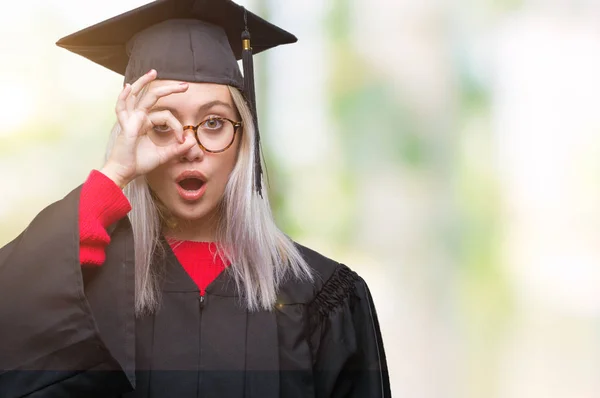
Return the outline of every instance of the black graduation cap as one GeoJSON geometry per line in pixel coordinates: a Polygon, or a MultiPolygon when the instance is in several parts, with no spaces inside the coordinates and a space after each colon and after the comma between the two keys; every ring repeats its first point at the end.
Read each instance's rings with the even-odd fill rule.
{"type": "Polygon", "coordinates": [[[125,83],[132,83],[152,68],[156,70],[158,79],[169,79],[193,82],[206,82],[231,85],[242,91],[254,116],[256,133],[255,146],[255,187],[261,195],[261,179],[260,142],[257,117],[253,72],[252,54],[283,44],[293,43],[297,41],[294,35],[266,21],[230,0],[158,0],[89,27],[61,39],[55,44],[125,76],[125,83]],[[243,59],[244,76],[242,77],[237,63],[238,59],[243,59]]]}

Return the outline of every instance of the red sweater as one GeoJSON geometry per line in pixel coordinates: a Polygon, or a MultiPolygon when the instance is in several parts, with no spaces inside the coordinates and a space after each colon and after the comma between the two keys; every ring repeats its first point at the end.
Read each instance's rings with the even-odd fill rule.
{"type": "MultiPolygon", "coordinates": [[[[110,243],[110,237],[107,232],[107,227],[126,216],[131,209],[131,205],[119,187],[111,180],[99,171],[93,170],[81,189],[79,211],[80,245],[80,261],[83,266],[99,266],[104,263],[106,246],[110,243]]],[[[204,294],[206,288],[222,271],[226,266],[219,257],[214,257],[215,247],[214,243],[206,242],[182,241],[169,240],[170,245],[178,260],[200,289],[200,293],[204,294]]]]}

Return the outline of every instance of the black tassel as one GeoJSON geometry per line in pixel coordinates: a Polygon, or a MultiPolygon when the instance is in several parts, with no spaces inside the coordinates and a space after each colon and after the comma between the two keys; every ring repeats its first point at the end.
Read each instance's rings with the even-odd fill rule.
{"type": "Polygon", "coordinates": [[[255,179],[254,181],[256,190],[262,198],[262,169],[260,149],[260,138],[256,106],[256,101],[252,49],[250,39],[250,34],[247,27],[246,10],[244,10],[245,29],[241,35],[243,47],[242,56],[244,76],[244,91],[246,99],[247,100],[254,120],[255,136],[255,145],[254,150],[255,154],[254,175],[255,179]]]}

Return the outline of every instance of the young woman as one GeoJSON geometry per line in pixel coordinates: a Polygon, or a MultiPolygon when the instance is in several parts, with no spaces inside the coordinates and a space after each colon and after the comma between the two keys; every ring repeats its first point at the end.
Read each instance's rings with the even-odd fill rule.
{"type": "Polygon", "coordinates": [[[111,136],[104,168],[91,172],[84,185],[42,211],[19,237],[0,250],[0,396],[5,397],[281,397],[390,397],[390,390],[382,341],[374,305],[365,282],[347,267],[293,242],[275,226],[261,176],[251,70],[247,53],[244,61],[246,73],[242,79],[236,59],[249,50],[248,29],[254,36],[253,45],[260,50],[290,41],[294,37],[227,0],[164,0],[144,6],[67,37],[58,43],[124,75],[126,83],[116,103],[117,122],[111,136]]]}

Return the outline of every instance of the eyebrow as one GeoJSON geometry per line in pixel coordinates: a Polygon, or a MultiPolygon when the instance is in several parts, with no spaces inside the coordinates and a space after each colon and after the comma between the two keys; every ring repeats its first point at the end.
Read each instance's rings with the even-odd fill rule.
{"type": "MultiPolygon", "coordinates": [[[[209,102],[202,105],[197,109],[197,113],[205,112],[215,107],[220,106],[225,107],[232,111],[234,111],[233,107],[229,103],[218,100],[214,100],[209,102]]],[[[175,116],[179,116],[178,110],[165,106],[160,107],[154,107],[150,109],[150,112],[157,112],[167,110],[171,112],[175,116]]]]}

